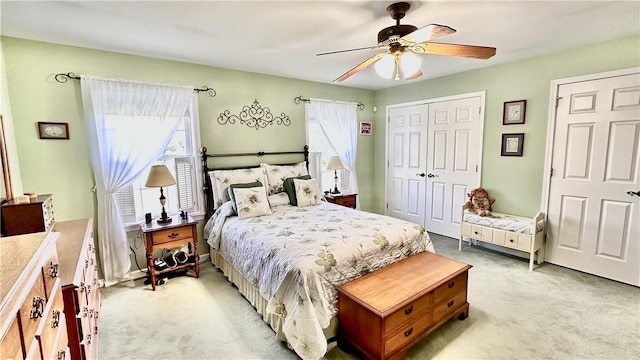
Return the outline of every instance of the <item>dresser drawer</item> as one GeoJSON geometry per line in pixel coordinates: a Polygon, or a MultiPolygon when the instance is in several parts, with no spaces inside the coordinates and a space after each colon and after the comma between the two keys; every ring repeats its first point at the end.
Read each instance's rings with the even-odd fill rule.
{"type": "Polygon", "coordinates": [[[509,231],[505,231],[505,246],[508,247],[516,249],[518,248],[518,234],[514,232],[509,231]]]}
{"type": "Polygon", "coordinates": [[[59,263],[58,259],[57,252],[54,252],[49,258],[46,264],[43,268],[45,289],[47,300],[51,297],[53,289],[54,284],[56,284],[56,280],[58,280],[59,276],[59,263]]]}
{"type": "Polygon", "coordinates": [[[18,324],[17,318],[14,318],[6,333],[2,339],[0,343],[0,359],[24,359],[20,338],[20,332],[18,324]]]}
{"type": "Polygon", "coordinates": [[[60,322],[59,330],[56,332],[53,345],[48,353],[44,353],[45,359],[61,360],[71,359],[68,344],[68,334],[66,328],[66,320],[63,315],[60,322]]]}
{"type": "Polygon", "coordinates": [[[158,231],[153,233],[153,244],[155,245],[167,243],[172,242],[177,240],[181,240],[188,239],[192,237],[192,227],[183,227],[158,231]]]}
{"type": "Polygon", "coordinates": [[[25,347],[29,348],[34,337],[39,324],[45,314],[46,304],[46,300],[43,279],[42,280],[41,270],[29,294],[25,300],[19,311],[22,328],[23,336],[25,340],[25,347]]]}
{"type": "Polygon", "coordinates": [[[435,289],[434,294],[434,298],[433,300],[434,304],[438,304],[452,296],[461,290],[466,289],[467,285],[467,272],[465,272],[460,274],[451,280],[448,281],[435,289]]]}
{"type": "Polygon", "coordinates": [[[461,225],[461,235],[464,236],[471,237],[472,235],[471,224],[466,222],[462,222],[461,225]]]}
{"type": "Polygon", "coordinates": [[[53,295],[52,303],[45,322],[38,330],[36,337],[40,344],[42,355],[50,354],[55,344],[55,340],[58,332],[62,331],[66,333],[66,329],[63,322],[64,314],[63,315],[64,307],[62,293],[60,286],[57,286],[53,295]]]}
{"type": "Polygon", "coordinates": [[[414,319],[419,316],[424,316],[423,312],[427,310],[432,304],[432,293],[427,293],[426,295],[395,312],[390,315],[385,319],[384,327],[384,331],[386,334],[402,323],[406,321],[413,322],[414,319]]]}
{"type": "Polygon", "coordinates": [[[398,332],[388,338],[384,344],[384,351],[385,357],[391,355],[418,337],[422,335],[423,331],[429,327],[430,324],[429,313],[422,313],[426,316],[416,318],[414,323],[401,327],[398,332]]]}
{"type": "Polygon", "coordinates": [[[529,252],[531,249],[532,240],[532,236],[527,234],[518,234],[518,239],[517,248],[520,250],[529,252]]]}
{"type": "Polygon", "coordinates": [[[434,316],[434,322],[438,322],[450,314],[454,312],[462,305],[466,303],[467,299],[467,295],[466,290],[459,293],[452,298],[447,300],[440,304],[435,307],[433,312],[434,316]]]}

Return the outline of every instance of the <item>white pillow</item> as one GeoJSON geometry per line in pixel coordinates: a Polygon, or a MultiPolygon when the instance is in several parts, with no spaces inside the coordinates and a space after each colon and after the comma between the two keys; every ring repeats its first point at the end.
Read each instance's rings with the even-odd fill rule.
{"type": "Polygon", "coordinates": [[[322,196],[315,179],[304,180],[300,179],[293,179],[296,194],[297,204],[298,207],[302,207],[316,205],[320,204],[322,196]]]}
{"type": "MultiPolygon", "coordinates": [[[[227,189],[231,184],[259,182],[266,185],[267,184],[267,178],[264,169],[260,167],[252,168],[228,170],[216,170],[209,172],[212,187],[212,191],[215,209],[225,202],[230,200],[227,189]]],[[[265,195],[267,190],[266,186],[264,187],[265,195]]]]}
{"type": "Polygon", "coordinates": [[[285,178],[296,177],[303,175],[308,175],[308,171],[306,166],[306,162],[301,162],[294,165],[273,165],[265,163],[261,163],[260,166],[265,169],[266,174],[268,181],[269,194],[273,195],[284,191],[283,185],[285,178]]]}
{"type": "Polygon", "coordinates": [[[288,194],[284,192],[273,195],[268,195],[268,200],[270,204],[271,207],[274,207],[284,205],[288,205],[290,204],[290,200],[288,194]]]}
{"type": "Polygon", "coordinates": [[[234,188],[233,190],[235,197],[238,215],[239,219],[242,219],[266,215],[270,215],[272,212],[269,205],[266,194],[263,187],[255,187],[253,188],[234,188]]]}

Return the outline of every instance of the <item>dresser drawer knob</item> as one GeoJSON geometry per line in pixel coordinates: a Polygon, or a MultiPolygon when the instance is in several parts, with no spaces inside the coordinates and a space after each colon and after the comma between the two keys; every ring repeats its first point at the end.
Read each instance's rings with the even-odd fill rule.
{"type": "Polygon", "coordinates": [[[409,329],[404,332],[404,336],[407,337],[411,335],[413,331],[413,328],[411,328],[409,329]]]}
{"type": "Polygon", "coordinates": [[[448,307],[450,307],[454,304],[454,300],[450,300],[447,304],[448,307]]]}
{"type": "Polygon", "coordinates": [[[97,335],[98,333],[98,328],[96,325],[94,328],[94,335],[97,335]]]}
{"type": "Polygon", "coordinates": [[[455,285],[455,281],[452,281],[448,283],[448,288],[450,289],[454,287],[455,285]]]}
{"type": "Polygon", "coordinates": [[[66,357],[66,349],[62,349],[58,351],[57,358],[59,360],[64,360],[66,357]]]}
{"type": "Polygon", "coordinates": [[[54,263],[53,260],[50,264],[50,267],[48,273],[51,278],[56,278],[58,277],[59,265],[58,263],[54,263]]]}
{"type": "Polygon", "coordinates": [[[179,233],[171,233],[171,234],[167,236],[172,239],[173,239],[179,236],[179,233]]]}
{"type": "Polygon", "coordinates": [[[478,231],[474,231],[474,233],[475,235],[479,235],[479,232],[478,231]]]}
{"type": "Polygon", "coordinates": [[[54,310],[52,313],[52,317],[51,328],[57,328],[59,325],[60,318],[61,312],[58,310],[54,310]]]}
{"type": "Polygon", "coordinates": [[[413,311],[413,305],[411,305],[411,306],[406,309],[405,309],[404,313],[406,314],[404,315],[408,315],[412,313],[413,311]]]}
{"type": "Polygon", "coordinates": [[[44,299],[38,296],[34,296],[36,297],[33,297],[32,308],[30,312],[30,319],[36,319],[42,317],[44,313],[45,301],[44,299]]]}
{"type": "Polygon", "coordinates": [[[514,239],[509,239],[509,240],[512,244],[514,241],[514,239]]]}
{"type": "Polygon", "coordinates": [[[85,269],[87,269],[89,265],[89,261],[87,258],[85,261],[85,269]]]}
{"type": "Polygon", "coordinates": [[[88,317],[89,311],[90,310],[86,307],[83,307],[83,312],[82,316],[84,317],[88,317]]]}

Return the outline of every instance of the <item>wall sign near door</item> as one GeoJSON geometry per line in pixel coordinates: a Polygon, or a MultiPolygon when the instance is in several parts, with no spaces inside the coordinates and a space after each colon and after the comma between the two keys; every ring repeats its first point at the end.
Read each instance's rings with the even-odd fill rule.
{"type": "Polygon", "coordinates": [[[360,122],[360,135],[371,135],[372,133],[372,123],[370,122],[360,122]]]}
{"type": "Polygon", "coordinates": [[[520,100],[516,101],[506,102],[505,101],[503,111],[503,125],[520,124],[524,124],[525,120],[526,100],[520,100]]]}
{"type": "Polygon", "coordinates": [[[39,138],[42,139],[69,139],[69,134],[68,123],[41,122],[38,122],[39,138]]]}
{"type": "Polygon", "coordinates": [[[524,133],[514,133],[510,134],[502,134],[501,156],[522,156],[523,154],[524,133]]]}

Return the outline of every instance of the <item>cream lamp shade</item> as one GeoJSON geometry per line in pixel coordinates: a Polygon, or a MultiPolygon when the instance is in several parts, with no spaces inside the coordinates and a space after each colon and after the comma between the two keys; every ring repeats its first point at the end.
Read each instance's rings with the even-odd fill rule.
{"type": "Polygon", "coordinates": [[[146,187],[163,187],[177,184],[169,170],[165,165],[154,165],[151,169],[145,184],[146,187]]]}
{"type": "Polygon", "coordinates": [[[333,194],[340,194],[340,192],[337,186],[338,181],[337,170],[345,169],[343,164],[338,156],[332,156],[329,161],[327,166],[327,170],[334,170],[334,189],[330,192],[333,194]]]}
{"type": "Polygon", "coordinates": [[[163,187],[177,184],[169,169],[164,165],[153,165],[150,171],[147,179],[145,185],[147,187],[160,187],[160,201],[162,208],[161,217],[156,221],[160,224],[170,223],[172,220],[167,214],[165,210],[166,199],[163,193],[163,187]]]}
{"type": "Polygon", "coordinates": [[[329,161],[327,166],[327,170],[337,170],[344,169],[344,165],[343,164],[338,156],[332,156],[329,161]]]}

